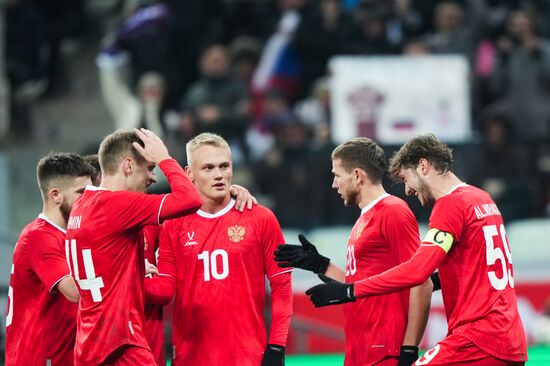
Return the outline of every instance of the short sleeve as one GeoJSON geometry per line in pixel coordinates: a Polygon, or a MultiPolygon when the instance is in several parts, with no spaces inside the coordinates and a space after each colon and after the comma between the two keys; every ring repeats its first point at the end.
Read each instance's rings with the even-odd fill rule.
{"type": "Polygon", "coordinates": [[[26,252],[29,262],[29,266],[37,275],[47,289],[51,292],[56,284],[65,277],[70,275],[70,271],[68,267],[67,260],[63,248],[63,243],[54,235],[50,233],[36,231],[29,236],[26,248],[26,252]]]}
{"type": "Polygon", "coordinates": [[[106,215],[112,224],[121,230],[126,230],[136,228],[140,228],[149,225],[159,225],[159,216],[162,203],[166,195],[156,195],[137,192],[119,191],[115,192],[109,192],[105,197],[103,206],[106,215]]]}
{"type": "Polygon", "coordinates": [[[393,247],[398,259],[399,263],[409,260],[418,249],[420,244],[420,239],[418,229],[418,225],[414,216],[409,208],[405,204],[401,205],[396,205],[387,206],[383,213],[384,217],[383,224],[383,234],[392,247],[393,247]]]}
{"type": "Polygon", "coordinates": [[[283,244],[285,241],[278,221],[273,213],[269,209],[262,207],[255,207],[258,212],[253,214],[256,219],[256,224],[258,228],[258,238],[263,247],[264,262],[265,272],[268,278],[270,278],[279,274],[291,271],[291,270],[279,267],[274,258],[274,252],[279,244],[283,244]]]}
{"type": "Polygon", "coordinates": [[[462,233],[465,221],[465,211],[464,204],[460,198],[455,195],[448,195],[439,199],[434,206],[429,221],[429,228],[437,229],[441,231],[450,233],[456,241],[460,241],[461,233],[462,233]]]}

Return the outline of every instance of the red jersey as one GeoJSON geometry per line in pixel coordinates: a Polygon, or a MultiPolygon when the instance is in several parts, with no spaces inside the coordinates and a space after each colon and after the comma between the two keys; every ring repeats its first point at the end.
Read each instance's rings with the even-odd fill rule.
{"type": "Polygon", "coordinates": [[[76,322],[77,304],[71,303],[60,293],[56,291],[56,285],[65,277],[70,275],[64,250],[65,230],[52,222],[42,213],[38,218],[25,227],[21,234],[14,250],[9,289],[6,337],[6,365],[72,365],[76,330],[76,322]]]}
{"type": "MultiPolygon", "coordinates": [[[[449,327],[449,335],[459,335],[469,340],[486,353],[498,359],[515,362],[527,361],[526,342],[524,331],[518,311],[514,285],[511,251],[507,240],[502,217],[497,207],[488,194],[480,189],[464,184],[456,186],[447,194],[437,200],[430,216],[427,240],[410,260],[379,275],[355,283],[355,294],[357,298],[387,293],[416,285],[424,281],[435,269],[439,267],[443,299],[449,327]]],[[[456,354],[456,360],[460,361],[460,354],[456,354]]]]}
{"type": "Polygon", "coordinates": [[[233,199],[228,206],[216,214],[210,214],[200,211],[195,214],[166,222],[161,229],[159,265],[160,278],[167,276],[175,279],[176,289],[173,322],[173,365],[209,366],[214,365],[260,365],[267,342],[285,346],[292,308],[291,278],[289,270],[280,268],[274,260],[273,252],[278,244],[285,243],[278,223],[272,212],[261,206],[254,206],[252,210],[236,211],[233,199]],[[264,322],[265,282],[266,274],[271,284],[273,316],[270,339],[266,342],[266,330],[264,322]]]}
{"type": "MultiPolygon", "coordinates": [[[[164,355],[164,338],[163,315],[163,307],[160,305],[151,304],[146,302],[144,311],[145,319],[145,335],[158,366],[167,364],[166,363],[164,355]]],[[[158,250],[160,226],[154,225],[143,228],[144,252],[145,258],[151,263],[157,265],[158,250]]]]}
{"type": "MultiPolygon", "coordinates": [[[[362,210],[361,215],[353,227],[347,247],[346,282],[351,283],[383,272],[409,259],[419,247],[418,226],[414,216],[405,201],[385,193],[362,210]]],[[[351,303],[344,304],[346,345],[345,366],[371,365],[388,356],[399,356],[407,324],[409,301],[409,290],[404,290],[381,296],[367,297],[351,303]]]]}
{"type": "Polygon", "coordinates": [[[137,192],[121,191],[111,191],[98,187],[88,186],[83,194],[74,204],[69,218],[66,243],[71,262],[71,269],[81,295],[77,324],[77,334],[75,350],[75,365],[98,365],[118,348],[124,345],[141,347],[150,350],[145,335],[144,303],[143,282],[145,271],[142,228],[149,225],[158,225],[160,220],[176,215],[181,215],[190,210],[195,210],[200,202],[197,192],[179,165],[172,159],[165,159],[159,165],[169,180],[172,190],[172,195],[151,195],[137,192]]]}
{"type": "Polygon", "coordinates": [[[521,320],[518,311],[513,278],[512,257],[501,214],[490,196],[485,192],[475,187],[463,184],[436,201],[429,222],[429,227],[450,233],[454,238],[453,246],[439,266],[443,300],[449,327],[449,334],[456,333],[466,337],[487,353],[501,359],[513,361],[526,361],[526,340],[521,320]]]}

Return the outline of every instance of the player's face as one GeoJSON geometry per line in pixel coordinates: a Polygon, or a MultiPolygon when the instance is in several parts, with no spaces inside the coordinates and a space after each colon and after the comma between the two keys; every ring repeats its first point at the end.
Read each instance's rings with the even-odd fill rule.
{"type": "Polygon", "coordinates": [[[91,181],[89,177],[78,177],[73,179],[69,187],[61,190],[61,193],[63,198],[60,206],[60,210],[64,219],[67,221],[69,217],[72,207],[75,201],[81,196],[85,189],[86,185],[91,185],[91,181]]]}
{"type": "Polygon", "coordinates": [[[204,145],[194,150],[189,169],[190,177],[198,189],[202,197],[218,202],[221,202],[230,199],[230,187],[232,179],[232,164],[230,152],[225,149],[210,145],[204,145]]]}
{"type": "Polygon", "coordinates": [[[128,190],[136,192],[146,192],[149,187],[157,181],[156,176],[154,172],[155,164],[144,160],[136,163],[134,160],[134,169],[132,173],[129,177],[128,184],[128,190]]]}
{"type": "Polygon", "coordinates": [[[418,199],[423,207],[427,206],[435,201],[431,189],[423,176],[419,174],[418,170],[411,168],[401,169],[399,176],[405,184],[405,191],[406,195],[415,195],[418,199]]]}
{"type": "Polygon", "coordinates": [[[353,171],[349,172],[343,167],[341,159],[334,159],[332,162],[332,172],[334,176],[332,188],[338,191],[346,206],[356,206],[358,203],[358,187],[355,178],[355,174],[353,171]]]}

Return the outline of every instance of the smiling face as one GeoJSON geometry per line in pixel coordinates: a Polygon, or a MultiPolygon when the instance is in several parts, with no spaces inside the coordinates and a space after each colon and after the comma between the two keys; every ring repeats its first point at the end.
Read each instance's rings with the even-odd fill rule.
{"type": "Polygon", "coordinates": [[[340,196],[344,201],[345,206],[349,207],[358,205],[359,188],[355,178],[356,176],[354,170],[348,172],[343,166],[341,159],[336,158],[332,162],[332,172],[334,176],[332,187],[334,189],[340,194],[340,196]]]}
{"type": "Polygon", "coordinates": [[[431,204],[435,201],[432,191],[425,178],[419,173],[420,167],[415,168],[417,169],[409,168],[404,168],[400,170],[399,177],[405,185],[405,192],[407,196],[414,195],[417,197],[421,204],[421,205],[425,207],[431,204]]]}
{"type": "Polygon", "coordinates": [[[230,199],[230,189],[232,178],[232,164],[230,151],[221,147],[206,144],[196,148],[192,153],[192,158],[187,169],[190,178],[198,189],[203,200],[208,200],[213,201],[221,205],[226,205],[230,199]]]}

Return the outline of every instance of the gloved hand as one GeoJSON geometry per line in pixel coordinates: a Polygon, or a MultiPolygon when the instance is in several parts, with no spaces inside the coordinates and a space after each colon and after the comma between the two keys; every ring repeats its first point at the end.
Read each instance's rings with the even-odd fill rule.
{"type": "Polygon", "coordinates": [[[432,292],[434,292],[440,290],[441,290],[441,286],[439,274],[438,272],[433,272],[430,277],[432,281],[433,285],[433,289],[432,292]]]}
{"type": "Polygon", "coordinates": [[[310,299],[315,306],[316,307],[320,307],[356,301],[354,294],[354,284],[346,284],[329,278],[323,275],[319,275],[319,278],[325,283],[314,286],[306,291],[306,295],[310,296],[310,299]]]}
{"type": "Polygon", "coordinates": [[[267,344],[266,349],[264,353],[262,361],[261,366],[285,366],[284,358],[285,352],[285,347],[271,344],[267,344]]]}
{"type": "Polygon", "coordinates": [[[400,353],[397,366],[410,366],[414,364],[415,362],[419,357],[419,350],[417,346],[401,346],[400,353]]]}
{"type": "Polygon", "coordinates": [[[304,269],[319,274],[323,274],[325,273],[330,262],[330,259],[319,254],[315,246],[306,239],[304,235],[300,234],[298,237],[301,245],[283,244],[279,245],[277,250],[274,253],[276,262],[280,262],[278,267],[292,267],[304,269]]]}

